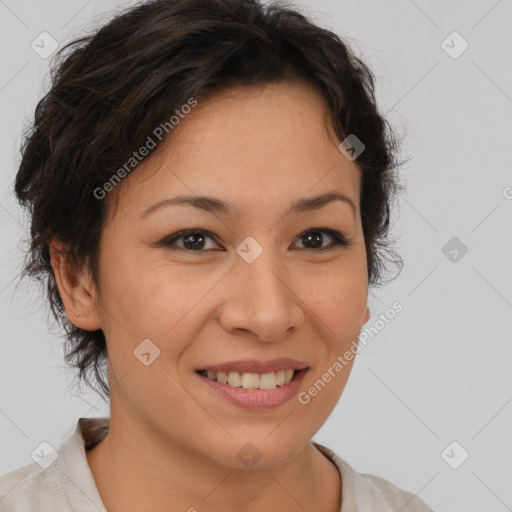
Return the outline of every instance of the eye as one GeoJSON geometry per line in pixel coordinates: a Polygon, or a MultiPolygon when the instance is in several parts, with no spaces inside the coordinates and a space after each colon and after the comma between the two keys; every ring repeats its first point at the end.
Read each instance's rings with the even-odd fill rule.
{"type": "Polygon", "coordinates": [[[181,231],[164,240],[164,245],[168,246],[172,249],[175,249],[176,241],[180,240],[184,241],[183,247],[177,245],[177,248],[196,252],[203,252],[205,241],[208,238],[214,240],[209,232],[201,229],[196,229],[194,228],[181,231]]]}
{"type": "MultiPolygon", "coordinates": [[[[219,247],[211,233],[205,230],[197,228],[193,228],[178,232],[163,240],[162,243],[167,247],[171,249],[181,249],[190,252],[203,252],[206,250],[214,250],[215,247],[209,249],[206,247],[208,239],[212,240],[218,248],[219,247]],[[182,245],[177,244],[178,241],[183,241],[182,245]]],[[[340,232],[325,228],[312,228],[302,233],[297,240],[301,241],[307,246],[303,247],[306,250],[320,251],[332,249],[336,246],[347,246],[351,244],[340,232]],[[328,246],[323,245],[325,241],[325,235],[332,241],[328,246]]]]}
{"type": "Polygon", "coordinates": [[[331,249],[338,245],[345,246],[351,245],[350,243],[340,232],[325,228],[313,228],[306,231],[300,236],[298,240],[305,241],[306,245],[310,245],[310,247],[305,247],[306,250],[312,250],[321,251],[331,249]],[[324,236],[321,234],[327,234],[332,240],[331,244],[326,246],[321,246],[324,241],[324,236]]]}

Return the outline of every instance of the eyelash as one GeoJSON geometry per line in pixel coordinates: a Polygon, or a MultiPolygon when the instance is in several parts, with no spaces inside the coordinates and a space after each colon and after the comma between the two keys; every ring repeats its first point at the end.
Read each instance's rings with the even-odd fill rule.
{"type": "MultiPolygon", "coordinates": [[[[333,238],[333,242],[328,246],[315,249],[316,248],[303,248],[306,250],[316,252],[321,252],[334,249],[337,246],[341,246],[345,247],[352,244],[338,231],[326,228],[312,228],[303,232],[298,238],[298,240],[309,234],[316,233],[325,233],[333,238]]],[[[216,242],[214,237],[209,231],[197,228],[190,228],[192,229],[183,230],[165,238],[161,243],[168,248],[172,250],[180,250],[192,253],[198,253],[207,252],[204,249],[198,250],[187,249],[183,247],[175,246],[175,242],[192,234],[201,234],[206,235],[216,242]]]]}

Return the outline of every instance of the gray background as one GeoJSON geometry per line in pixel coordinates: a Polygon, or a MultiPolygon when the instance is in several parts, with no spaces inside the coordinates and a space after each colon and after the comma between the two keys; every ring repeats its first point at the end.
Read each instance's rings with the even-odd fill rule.
{"type": "MultiPolygon", "coordinates": [[[[406,264],[398,280],[371,295],[369,327],[397,300],[404,309],[372,339],[359,355],[342,399],[314,440],[331,448],[359,471],[378,475],[417,494],[437,511],[512,511],[512,442],[511,332],[512,328],[511,212],[512,208],[511,143],[512,125],[511,0],[452,1],[400,0],[378,1],[297,1],[319,23],[346,37],[376,73],[379,105],[399,132],[406,134],[405,155],[412,158],[402,171],[408,188],[396,212],[393,230],[406,264]],[[452,469],[440,454],[455,440],[470,456],[458,469],[452,469]],[[458,58],[450,57],[440,44],[455,30],[470,44],[458,58]],[[457,261],[441,250],[452,237],[458,237],[457,261]],[[460,244],[466,245],[468,252],[461,257],[460,244]]],[[[0,311],[3,335],[0,363],[0,474],[32,462],[31,451],[44,440],[57,447],[74,428],[78,417],[108,415],[108,407],[94,393],[71,388],[72,372],[65,369],[58,332],[49,333],[38,289],[28,281],[15,292],[28,220],[15,202],[11,190],[17,163],[21,132],[48,82],[47,73],[50,60],[41,58],[30,45],[45,30],[62,45],[75,36],[110,17],[112,10],[130,3],[100,0],[0,1],[0,37],[2,62],[0,80],[0,162],[0,236],[3,244],[0,271],[0,311]]],[[[452,465],[460,459],[461,447],[448,451],[452,465]]],[[[453,52],[462,48],[453,35],[447,42],[453,52]]]]}

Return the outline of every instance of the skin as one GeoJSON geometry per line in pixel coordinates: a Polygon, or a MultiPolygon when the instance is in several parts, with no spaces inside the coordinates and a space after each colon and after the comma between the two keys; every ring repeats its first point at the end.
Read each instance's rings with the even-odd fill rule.
{"type": "MultiPolygon", "coordinates": [[[[104,504],[109,511],[259,511],[263,510],[340,512],[341,480],[336,467],[309,442],[337,404],[349,376],[353,360],[305,406],[295,398],[276,408],[262,411],[246,411],[214,395],[195,375],[196,368],[235,359],[289,357],[306,362],[310,368],[299,391],[306,391],[350,347],[369,318],[366,255],[359,209],[361,170],[338,150],[338,141],[328,121],[327,108],[321,95],[309,85],[289,82],[249,88],[232,88],[201,102],[177,125],[163,148],[146,159],[110,193],[107,219],[100,242],[99,283],[94,283],[87,269],[74,268],[54,240],[51,245],[52,264],[69,320],[82,329],[102,329],[107,340],[111,403],[110,431],[106,439],[86,455],[104,504]],[[240,211],[238,216],[207,212],[188,206],[168,206],[141,218],[142,212],[158,201],[182,194],[210,195],[230,203],[240,211]],[[313,211],[284,215],[292,201],[335,190],[353,200],[356,212],[345,202],[335,201],[313,211]],[[341,232],[352,244],[321,251],[302,233],[311,228],[328,228],[341,232]],[[188,227],[209,230],[215,237],[206,236],[200,250],[184,249],[186,239],[177,239],[174,250],[160,241],[188,227]],[[148,337],[160,350],[160,356],[147,367],[132,353],[148,337]],[[253,263],[246,263],[235,249],[249,235],[264,249],[253,263]],[[254,444],[262,455],[256,465],[247,468],[236,454],[248,441],[254,444]]],[[[329,248],[334,239],[322,232],[319,244],[329,248]]]]}

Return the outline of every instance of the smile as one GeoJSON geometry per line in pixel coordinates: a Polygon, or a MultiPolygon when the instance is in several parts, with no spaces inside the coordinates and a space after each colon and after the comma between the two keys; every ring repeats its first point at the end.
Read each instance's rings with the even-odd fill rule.
{"type": "Polygon", "coordinates": [[[251,373],[212,371],[203,370],[198,372],[212,381],[216,381],[236,388],[253,389],[276,389],[276,387],[288,384],[293,378],[297,370],[291,369],[275,371],[261,374],[257,373],[251,373]]]}
{"type": "Polygon", "coordinates": [[[254,373],[230,372],[198,370],[195,373],[202,383],[212,395],[235,406],[250,410],[258,410],[276,408],[291,400],[298,393],[308,368],[298,370],[289,369],[261,374],[254,373]]]}

